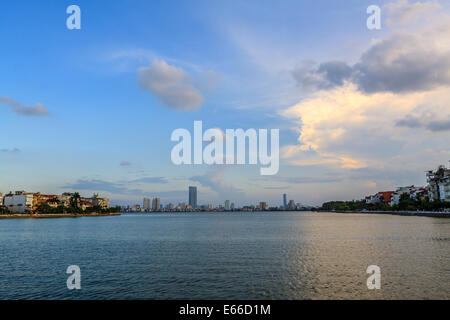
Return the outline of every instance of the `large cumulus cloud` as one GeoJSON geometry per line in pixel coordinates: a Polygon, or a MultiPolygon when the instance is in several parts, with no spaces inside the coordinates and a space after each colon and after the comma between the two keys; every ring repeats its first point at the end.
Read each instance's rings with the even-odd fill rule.
{"type": "Polygon", "coordinates": [[[293,76],[301,87],[308,90],[327,90],[342,86],[347,82],[354,83],[361,92],[368,93],[387,92],[402,93],[431,90],[441,86],[450,85],[450,50],[441,47],[440,40],[429,38],[425,35],[419,35],[399,33],[377,42],[361,55],[359,62],[353,65],[349,65],[342,61],[328,61],[315,66],[311,62],[308,66],[303,63],[293,70],[293,76]]]}
{"type": "Polygon", "coordinates": [[[447,13],[432,11],[440,6],[435,3],[431,5],[419,4],[401,0],[387,6],[387,14],[396,15],[405,14],[401,18],[402,28],[395,28],[383,38],[373,40],[370,46],[361,53],[356,63],[333,60],[320,63],[304,62],[295,68],[292,75],[299,85],[310,93],[303,100],[282,112],[284,116],[297,122],[296,129],[299,133],[298,143],[286,146],[282,149],[282,156],[288,163],[296,165],[325,165],[350,169],[375,168],[382,170],[404,170],[406,163],[410,169],[422,170],[447,161],[450,157],[448,145],[450,138],[450,36],[450,20],[447,13]],[[419,20],[427,22],[418,27],[413,24],[419,20]],[[407,22],[414,25],[403,28],[407,22]],[[428,8],[421,13],[419,8],[428,8]]]}

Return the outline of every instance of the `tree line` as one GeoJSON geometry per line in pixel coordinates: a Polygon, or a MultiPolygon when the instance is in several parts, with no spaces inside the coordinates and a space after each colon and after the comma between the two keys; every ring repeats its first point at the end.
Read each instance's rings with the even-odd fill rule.
{"type": "Polygon", "coordinates": [[[450,209],[450,202],[447,202],[439,200],[431,200],[426,197],[422,199],[412,199],[405,193],[400,196],[399,203],[392,205],[381,203],[376,204],[366,203],[365,200],[341,201],[332,201],[323,203],[320,209],[330,211],[360,211],[364,210],[373,211],[443,211],[446,209],[450,209]]]}

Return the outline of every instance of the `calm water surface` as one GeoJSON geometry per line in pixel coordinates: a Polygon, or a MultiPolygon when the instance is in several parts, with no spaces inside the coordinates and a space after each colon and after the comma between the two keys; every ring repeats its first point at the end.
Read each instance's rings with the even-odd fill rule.
{"type": "Polygon", "coordinates": [[[0,220],[0,299],[322,299],[450,299],[450,220],[421,217],[407,217],[384,215],[316,213],[268,213],[125,214],[115,217],[25,220],[0,220]],[[372,291],[366,287],[366,267],[377,264],[381,269],[382,290],[372,291]],[[80,265],[82,289],[69,291],[66,286],[68,265],[80,265]]]}

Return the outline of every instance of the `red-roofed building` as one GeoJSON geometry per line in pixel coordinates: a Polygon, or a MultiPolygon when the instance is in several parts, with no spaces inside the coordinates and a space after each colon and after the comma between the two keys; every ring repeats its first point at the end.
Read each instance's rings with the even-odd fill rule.
{"type": "Polygon", "coordinates": [[[365,199],[366,203],[375,204],[379,204],[381,203],[386,204],[390,204],[394,191],[386,191],[382,192],[378,192],[377,194],[365,197],[365,199]]]}
{"type": "Polygon", "coordinates": [[[394,191],[386,191],[384,192],[378,192],[377,195],[379,196],[380,202],[384,203],[385,204],[390,204],[392,196],[394,193],[394,191]]]}
{"type": "Polygon", "coordinates": [[[85,200],[82,199],[81,202],[81,208],[82,210],[86,210],[86,208],[88,208],[93,207],[93,203],[89,201],[85,200]]]}

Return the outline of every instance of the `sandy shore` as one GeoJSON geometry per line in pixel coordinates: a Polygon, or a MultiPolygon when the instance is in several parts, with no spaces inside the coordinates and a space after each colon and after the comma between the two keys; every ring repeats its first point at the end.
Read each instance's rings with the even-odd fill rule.
{"type": "Polygon", "coordinates": [[[100,214],[96,213],[88,214],[66,214],[60,213],[62,214],[12,214],[0,215],[0,219],[33,219],[54,218],[67,218],[88,217],[97,217],[116,216],[120,215],[120,213],[116,213],[100,214]]]}

